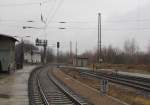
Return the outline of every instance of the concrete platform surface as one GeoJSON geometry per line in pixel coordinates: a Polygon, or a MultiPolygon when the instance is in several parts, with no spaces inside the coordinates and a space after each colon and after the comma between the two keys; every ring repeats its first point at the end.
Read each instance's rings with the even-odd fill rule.
{"type": "Polygon", "coordinates": [[[29,104],[28,99],[28,80],[30,73],[36,66],[24,66],[24,68],[19,70],[17,70],[13,73],[8,75],[9,74],[0,74],[0,105],[27,105],[29,104]]]}

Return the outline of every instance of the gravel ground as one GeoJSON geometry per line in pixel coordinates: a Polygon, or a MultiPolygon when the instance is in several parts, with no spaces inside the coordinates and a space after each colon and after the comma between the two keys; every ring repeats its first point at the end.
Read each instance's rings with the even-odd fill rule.
{"type": "Polygon", "coordinates": [[[61,80],[65,83],[72,89],[76,92],[80,94],[82,96],[86,98],[92,103],[95,105],[125,105],[125,103],[123,103],[118,100],[108,96],[100,94],[101,93],[97,90],[88,86],[89,85],[86,85],[80,82],[65,74],[59,70],[54,70],[54,74],[61,80]]]}
{"type": "MultiPolygon", "coordinates": [[[[135,88],[127,87],[122,85],[111,83],[109,81],[109,90],[107,94],[110,96],[114,97],[118,99],[131,105],[150,105],[150,96],[149,96],[150,94],[149,93],[137,90],[135,88]]],[[[63,70],[64,73],[83,83],[97,90],[100,90],[100,80],[99,80],[89,77],[81,75],[80,74],[78,70],[69,70],[65,69],[67,70],[63,70]]]]}

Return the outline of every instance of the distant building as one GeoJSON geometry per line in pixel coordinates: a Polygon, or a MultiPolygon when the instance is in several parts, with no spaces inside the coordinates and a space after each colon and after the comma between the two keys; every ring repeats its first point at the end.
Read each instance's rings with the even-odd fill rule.
{"type": "Polygon", "coordinates": [[[41,63],[41,53],[38,51],[32,50],[34,51],[26,52],[24,54],[24,59],[26,63],[32,63],[36,64],[37,63],[41,63]]]}
{"type": "Polygon", "coordinates": [[[86,67],[88,64],[88,58],[84,57],[78,57],[74,59],[73,62],[74,67],[75,66],[82,67],[86,67]]]}
{"type": "Polygon", "coordinates": [[[14,37],[2,34],[0,34],[0,71],[8,71],[16,69],[15,68],[15,42],[17,41],[14,37]]]}

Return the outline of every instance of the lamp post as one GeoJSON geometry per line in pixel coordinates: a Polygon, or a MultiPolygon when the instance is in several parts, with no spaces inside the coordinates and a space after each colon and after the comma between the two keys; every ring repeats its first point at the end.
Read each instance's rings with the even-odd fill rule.
{"type": "Polygon", "coordinates": [[[98,53],[97,51],[98,55],[97,54],[98,63],[101,64],[102,62],[102,55],[101,42],[101,13],[98,13],[98,51],[97,49],[98,53]]]}

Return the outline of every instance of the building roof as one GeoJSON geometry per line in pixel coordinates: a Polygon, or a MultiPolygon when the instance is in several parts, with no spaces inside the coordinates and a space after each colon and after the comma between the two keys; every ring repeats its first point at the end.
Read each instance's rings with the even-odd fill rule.
{"type": "MultiPolygon", "coordinates": [[[[35,54],[41,54],[41,52],[37,50],[32,50],[32,53],[35,54]]],[[[27,53],[31,54],[31,50],[29,51],[23,52],[25,53],[27,53]]]]}
{"type": "Polygon", "coordinates": [[[42,53],[38,50],[33,50],[33,53],[36,54],[40,54],[42,53]]]}
{"type": "Polygon", "coordinates": [[[17,39],[11,36],[4,34],[0,34],[0,39],[8,39],[14,41],[19,41],[17,39]]]}

